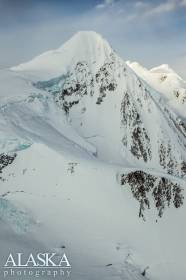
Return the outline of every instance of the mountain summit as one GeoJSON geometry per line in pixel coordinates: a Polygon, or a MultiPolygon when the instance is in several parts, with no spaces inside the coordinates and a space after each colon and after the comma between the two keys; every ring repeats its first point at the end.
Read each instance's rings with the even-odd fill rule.
{"type": "Polygon", "coordinates": [[[105,59],[109,56],[112,50],[108,43],[102,37],[102,36],[92,31],[81,31],[76,33],[72,38],[65,43],[59,48],[55,50],[51,50],[44,53],[36,57],[32,60],[28,62],[12,68],[12,70],[20,71],[24,71],[36,75],[37,72],[38,78],[44,78],[42,79],[51,78],[63,74],[68,70],[69,65],[75,64],[79,61],[87,61],[91,66],[96,60],[100,67],[104,63],[105,59]]]}

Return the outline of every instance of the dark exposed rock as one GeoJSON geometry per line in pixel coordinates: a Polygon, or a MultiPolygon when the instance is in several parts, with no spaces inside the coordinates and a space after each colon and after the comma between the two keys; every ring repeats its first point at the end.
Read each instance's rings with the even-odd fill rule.
{"type": "Polygon", "coordinates": [[[168,118],[174,126],[178,132],[179,132],[183,135],[182,136],[186,137],[186,123],[179,117],[175,117],[175,115],[171,113],[171,111],[167,109],[169,108],[164,108],[165,113],[167,114],[168,118]]]}
{"type": "Polygon", "coordinates": [[[92,96],[93,94],[93,79],[92,75],[89,70],[89,68],[86,62],[78,62],[75,66],[72,72],[68,73],[68,74],[64,80],[64,82],[61,90],[62,91],[57,94],[55,99],[59,106],[63,108],[66,113],[68,114],[70,109],[75,105],[77,105],[82,97],[89,94],[92,96]]]}
{"type": "Polygon", "coordinates": [[[176,175],[174,174],[179,175],[180,172],[181,174],[181,176],[185,176],[186,172],[186,162],[182,161],[178,163],[176,159],[173,155],[172,152],[172,148],[170,144],[168,143],[167,147],[164,143],[161,143],[159,147],[159,156],[160,164],[168,173],[169,174],[176,175]]]}
{"type": "Polygon", "coordinates": [[[69,162],[67,171],[71,173],[71,174],[75,172],[75,167],[76,167],[78,163],[74,162],[69,162]]]}
{"type": "Polygon", "coordinates": [[[185,175],[186,173],[186,162],[182,162],[181,166],[181,170],[185,175]]]}
{"type": "Polygon", "coordinates": [[[132,133],[133,146],[132,144],[131,149],[132,154],[136,156],[138,159],[142,157],[145,162],[149,161],[148,160],[148,158],[151,154],[151,152],[149,148],[144,148],[143,144],[144,140],[144,137],[150,144],[150,140],[146,132],[145,128],[142,128],[142,129],[138,126],[139,127],[135,127],[132,133]]]}
{"type": "Polygon", "coordinates": [[[151,197],[153,198],[154,204],[158,212],[158,217],[162,217],[164,209],[171,206],[171,203],[175,208],[179,208],[183,203],[183,199],[184,199],[181,186],[177,183],[175,183],[168,179],[164,177],[158,177],[140,170],[138,171],[131,172],[128,174],[122,174],[120,183],[123,185],[129,184],[131,188],[132,193],[135,199],[139,201],[140,206],[139,211],[139,217],[145,218],[144,215],[145,210],[150,208],[151,197]]]}
{"type": "Polygon", "coordinates": [[[129,95],[126,91],[121,105],[121,109],[122,125],[125,127],[126,131],[130,131],[130,135],[124,135],[122,141],[124,145],[124,146],[128,147],[132,154],[138,159],[143,159],[144,163],[151,159],[151,146],[150,139],[144,126],[140,118],[140,116],[136,109],[134,104],[130,99],[129,95]]]}
{"type": "Polygon", "coordinates": [[[183,104],[185,103],[186,99],[186,91],[183,92],[179,90],[175,90],[174,92],[174,96],[183,104]]]}
{"type": "Polygon", "coordinates": [[[2,169],[11,164],[14,160],[16,156],[16,155],[15,153],[11,155],[6,154],[2,153],[1,155],[0,153],[0,171],[1,173],[2,169]]]}
{"type": "Polygon", "coordinates": [[[166,80],[167,79],[167,75],[162,75],[160,79],[162,82],[166,80]]]}
{"type": "Polygon", "coordinates": [[[114,56],[111,55],[109,62],[105,63],[98,71],[95,75],[95,78],[90,71],[87,62],[78,62],[75,66],[73,70],[64,78],[64,82],[61,91],[56,96],[56,102],[60,105],[68,115],[70,109],[75,105],[79,103],[80,100],[83,96],[88,95],[93,96],[94,92],[94,80],[98,84],[99,88],[99,96],[96,102],[97,105],[101,104],[107,93],[115,91],[117,84],[115,78],[113,77],[114,69],[113,70],[114,64],[114,56]],[[73,102],[72,99],[72,95],[73,97],[73,102]]]}
{"type": "Polygon", "coordinates": [[[75,101],[70,102],[72,101],[68,102],[66,100],[63,104],[63,110],[64,110],[66,114],[68,114],[71,107],[74,105],[79,103],[79,100],[75,101]]]}
{"type": "Polygon", "coordinates": [[[98,103],[98,105],[102,103],[103,99],[100,97],[99,96],[96,102],[97,105],[98,103]]]}
{"type": "Polygon", "coordinates": [[[117,88],[117,84],[116,80],[113,75],[114,71],[114,61],[115,57],[112,55],[111,54],[110,61],[104,64],[99,70],[96,74],[95,77],[96,81],[99,86],[100,90],[99,89],[100,93],[98,98],[96,104],[101,104],[101,103],[106,96],[106,95],[109,91],[112,92],[117,88]]]}
{"type": "Polygon", "coordinates": [[[146,276],[146,272],[149,268],[149,266],[148,266],[143,270],[144,271],[140,274],[145,277],[146,276]]]}
{"type": "MultiPolygon", "coordinates": [[[[0,153],[0,174],[2,174],[2,170],[12,163],[16,157],[16,156],[15,152],[14,154],[6,154],[2,153],[1,155],[0,153]]],[[[0,180],[4,180],[3,179],[0,175],[0,180]]]]}

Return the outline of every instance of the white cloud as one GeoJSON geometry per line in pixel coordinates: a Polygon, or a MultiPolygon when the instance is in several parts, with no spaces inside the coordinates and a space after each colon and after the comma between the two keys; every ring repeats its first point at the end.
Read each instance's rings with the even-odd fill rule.
{"type": "Polygon", "coordinates": [[[184,7],[185,9],[186,5],[186,0],[167,0],[163,1],[160,3],[155,5],[153,2],[147,2],[142,0],[140,1],[141,0],[137,1],[132,5],[127,17],[129,21],[133,21],[137,19],[138,18],[147,18],[163,14],[167,14],[171,12],[173,12],[184,7]]]}
{"type": "Polygon", "coordinates": [[[105,7],[105,4],[100,4],[96,5],[97,10],[98,9],[101,9],[105,7]]]}
{"type": "Polygon", "coordinates": [[[163,0],[158,4],[156,4],[152,1],[137,0],[132,2],[128,2],[123,0],[117,0],[119,1],[113,0],[104,0],[101,2],[95,7],[98,9],[103,9],[114,5],[117,9],[118,6],[121,10],[121,7],[126,7],[127,5],[131,7],[131,12],[129,16],[131,18],[135,18],[139,16],[149,17],[152,16],[160,14],[167,13],[171,12],[183,7],[186,7],[186,0],[163,0]]]}
{"type": "Polygon", "coordinates": [[[96,8],[101,9],[105,8],[114,4],[115,0],[104,0],[103,2],[97,5],[96,4],[96,8]]]}
{"type": "Polygon", "coordinates": [[[109,5],[114,3],[114,0],[105,0],[105,2],[104,0],[105,4],[109,5]]]}
{"type": "Polygon", "coordinates": [[[149,10],[146,11],[145,15],[150,16],[150,15],[154,15],[163,13],[167,13],[173,11],[177,8],[177,3],[174,1],[166,1],[168,2],[162,3],[154,7],[150,7],[149,10]]]}
{"type": "Polygon", "coordinates": [[[144,8],[147,4],[144,2],[142,1],[138,1],[134,4],[135,8],[140,8],[138,9],[144,8]]]}

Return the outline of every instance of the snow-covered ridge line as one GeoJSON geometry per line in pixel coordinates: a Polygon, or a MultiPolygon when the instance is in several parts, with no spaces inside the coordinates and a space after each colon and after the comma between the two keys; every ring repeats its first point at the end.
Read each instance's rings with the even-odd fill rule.
{"type": "Polygon", "coordinates": [[[163,64],[157,67],[155,67],[149,70],[139,64],[140,63],[127,61],[127,65],[133,69],[136,74],[148,83],[151,87],[160,92],[164,95],[162,96],[167,99],[167,103],[179,114],[183,117],[186,118],[186,81],[183,80],[169,65],[165,64],[163,64]]]}

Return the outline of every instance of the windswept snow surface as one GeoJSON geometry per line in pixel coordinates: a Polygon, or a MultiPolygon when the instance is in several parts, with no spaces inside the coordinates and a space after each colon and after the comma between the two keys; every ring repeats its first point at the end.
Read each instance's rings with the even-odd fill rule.
{"type": "Polygon", "coordinates": [[[140,63],[127,61],[126,63],[135,71],[137,75],[143,79],[153,88],[162,93],[163,93],[166,98],[169,105],[179,114],[183,117],[186,118],[186,83],[169,65],[165,64],[163,64],[157,67],[155,67],[149,70],[139,64],[140,63]]]}
{"type": "MultiPolygon", "coordinates": [[[[61,254],[65,252],[72,266],[70,280],[146,280],[166,280],[185,279],[186,271],[186,226],[185,222],[186,208],[185,203],[178,205],[179,199],[184,197],[186,159],[185,150],[186,135],[182,111],[178,114],[163,95],[144,78],[139,78],[113,51],[107,42],[94,32],[79,32],[59,49],[45,53],[24,64],[0,72],[0,205],[1,227],[0,240],[1,256],[3,260],[10,250],[29,253],[39,251],[49,251],[61,254]],[[144,219],[139,217],[139,201],[134,196],[135,187],[130,189],[129,184],[121,185],[121,174],[131,174],[137,170],[151,174],[155,183],[162,177],[162,184],[169,180],[174,183],[174,191],[166,193],[168,203],[161,197],[160,201],[154,201],[148,190],[139,190],[139,195],[147,192],[150,203],[150,208],[144,210],[144,219]],[[158,216],[158,202],[162,208],[163,216],[158,216]],[[147,275],[142,275],[145,269],[147,275]]],[[[41,275],[38,279],[51,279],[41,275]]],[[[161,193],[161,189],[154,189],[157,193],[161,193]]],[[[28,278],[17,276],[17,280],[28,278]]],[[[155,68],[153,73],[160,73],[155,68]]]]}

